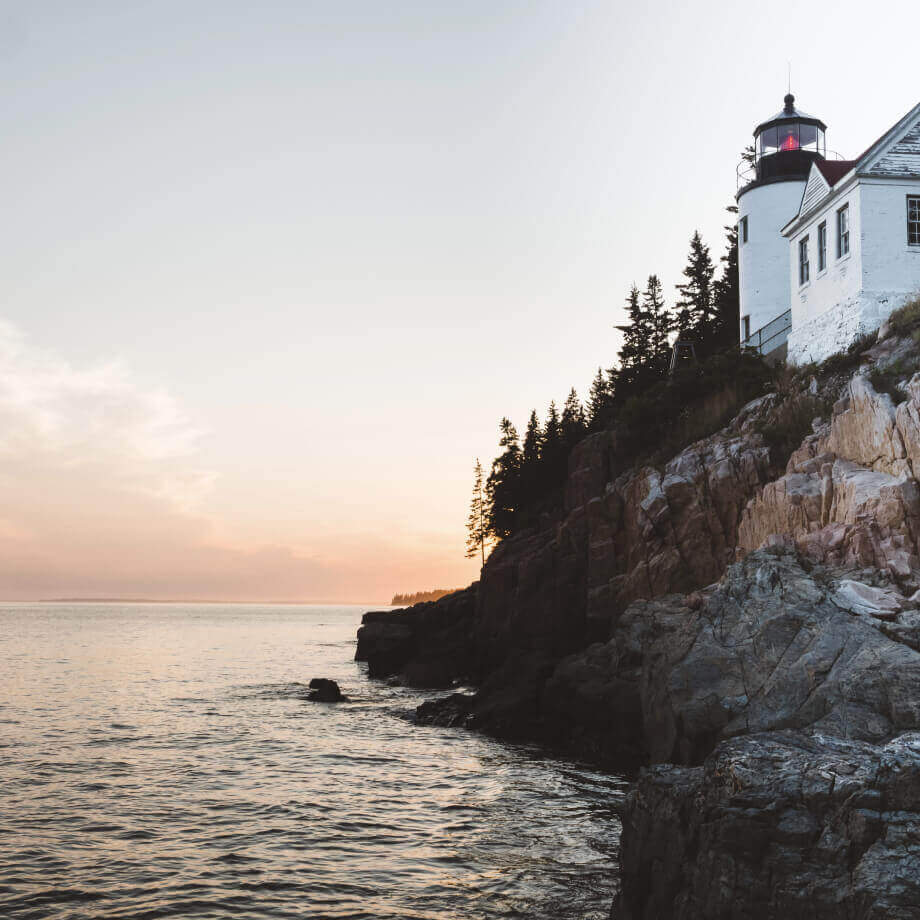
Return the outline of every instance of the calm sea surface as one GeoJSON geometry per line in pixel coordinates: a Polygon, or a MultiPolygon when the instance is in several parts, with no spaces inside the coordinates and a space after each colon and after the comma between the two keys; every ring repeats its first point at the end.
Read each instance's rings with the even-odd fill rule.
{"type": "Polygon", "coordinates": [[[613,892],[624,781],[526,748],[505,745],[461,731],[412,726],[405,715],[427,695],[366,680],[361,666],[353,663],[354,637],[363,607],[45,604],[0,606],[0,917],[6,918],[427,918],[606,918],[613,892]],[[351,702],[334,705],[306,702],[305,686],[314,675],[337,679],[351,702]]]}

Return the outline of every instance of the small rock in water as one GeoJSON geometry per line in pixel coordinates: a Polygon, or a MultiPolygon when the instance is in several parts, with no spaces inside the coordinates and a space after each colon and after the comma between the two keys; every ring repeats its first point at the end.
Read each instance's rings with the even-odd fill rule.
{"type": "Polygon", "coordinates": [[[313,678],[309,685],[310,691],[308,699],[312,701],[325,702],[336,702],[345,701],[347,698],[342,694],[338,685],[334,680],[322,678],[313,678]]]}

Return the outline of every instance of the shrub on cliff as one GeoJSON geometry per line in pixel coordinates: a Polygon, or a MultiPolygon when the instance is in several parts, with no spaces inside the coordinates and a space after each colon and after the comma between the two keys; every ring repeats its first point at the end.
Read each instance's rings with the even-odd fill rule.
{"type": "Polygon", "coordinates": [[[887,320],[888,325],[892,333],[903,336],[909,334],[914,335],[915,341],[920,330],[920,293],[900,308],[892,313],[887,320]]]}
{"type": "Polygon", "coordinates": [[[771,369],[756,355],[732,350],[712,357],[696,366],[680,368],[672,377],[653,386],[646,393],[630,398],[616,414],[613,424],[618,436],[617,466],[623,469],[642,458],[659,459],[669,456],[688,444],[712,433],[722,427],[743,404],[767,391],[772,381],[771,369]]]}
{"type": "Polygon", "coordinates": [[[920,355],[914,354],[897,360],[883,367],[874,367],[869,374],[869,379],[877,393],[887,393],[896,405],[904,401],[908,395],[898,386],[901,382],[909,378],[920,369],[920,355]]]}
{"type": "Polygon", "coordinates": [[[859,336],[844,350],[831,355],[819,365],[812,365],[802,368],[801,374],[814,373],[822,377],[851,371],[860,365],[862,358],[862,353],[874,343],[877,334],[874,330],[859,336]]]}
{"type": "Polygon", "coordinates": [[[831,408],[828,402],[807,392],[789,396],[782,400],[776,408],[772,410],[767,420],[758,425],[757,429],[770,449],[772,463],[778,466],[784,466],[792,453],[812,430],[812,424],[815,419],[825,417],[831,408]]]}

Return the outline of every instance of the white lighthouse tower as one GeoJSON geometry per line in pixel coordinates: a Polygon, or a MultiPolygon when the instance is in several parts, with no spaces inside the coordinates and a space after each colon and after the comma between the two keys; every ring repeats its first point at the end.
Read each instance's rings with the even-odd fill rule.
{"type": "Polygon", "coordinates": [[[757,126],[754,132],[754,165],[745,178],[750,180],[737,193],[739,226],[740,340],[767,355],[784,347],[790,323],[789,242],[779,232],[798,211],[812,163],[826,157],[825,134],[826,126],[822,121],[795,109],[794,97],[790,94],[785,97],[783,111],[757,126]]]}

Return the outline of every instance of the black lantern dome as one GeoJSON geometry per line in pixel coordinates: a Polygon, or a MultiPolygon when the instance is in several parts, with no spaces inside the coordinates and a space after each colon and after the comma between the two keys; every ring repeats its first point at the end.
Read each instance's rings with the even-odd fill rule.
{"type": "Polygon", "coordinates": [[[791,93],[785,96],[783,110],[768,120],[758,125],[754,132],[756,182],[782,181],[806,178],[814,160],[826,158],[825,132],[827,127],[821,120],[796,109],[794,97],[791,93]]]}

